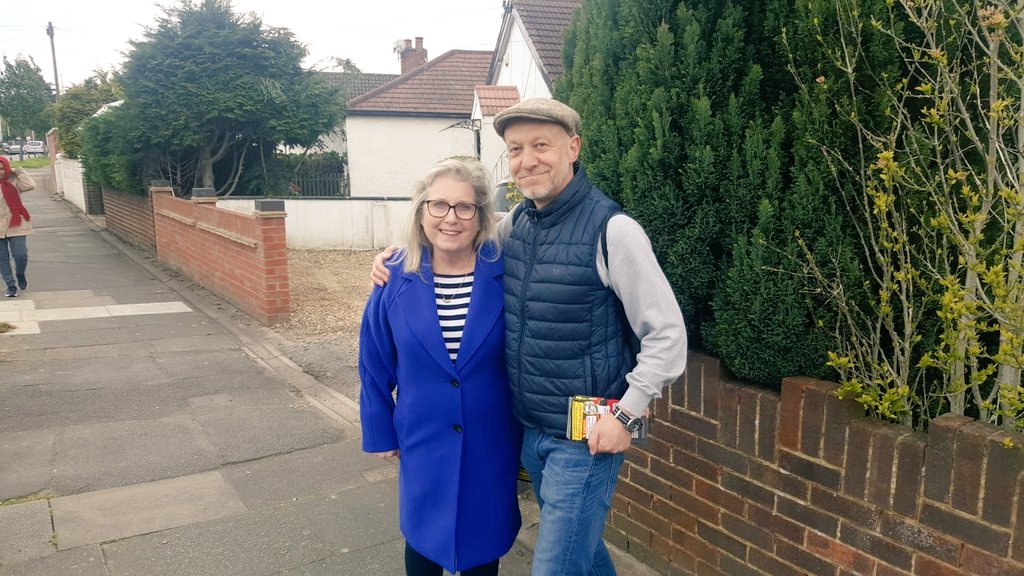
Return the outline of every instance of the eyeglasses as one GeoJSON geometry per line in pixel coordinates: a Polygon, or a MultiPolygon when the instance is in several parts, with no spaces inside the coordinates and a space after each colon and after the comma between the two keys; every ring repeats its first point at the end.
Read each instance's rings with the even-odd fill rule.
{"type": "Polygon", "coordinates": [[[449,211],[454,210],[456,217],[462,220],[470,220],[474,218],[478,208],[478,204],[466,203],[459,203],[452,205],[445,201],[441,200],[427,200],[422,202],[427,206],[427,212],[432,216],[438,218],[443,218],[448,215],[449,211]]]}

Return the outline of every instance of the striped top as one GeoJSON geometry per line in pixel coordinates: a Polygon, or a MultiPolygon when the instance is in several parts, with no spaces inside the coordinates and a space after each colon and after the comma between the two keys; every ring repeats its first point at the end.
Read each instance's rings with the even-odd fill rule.
{"type": "Polygon", "coordinates": [[[472,273],[462,275],[453,275],[435,274],[434,278],[435,286],[435,297],[442,334],[448,354],[454,363],[457,359],[470,302],[474,277],[472,273]]]}

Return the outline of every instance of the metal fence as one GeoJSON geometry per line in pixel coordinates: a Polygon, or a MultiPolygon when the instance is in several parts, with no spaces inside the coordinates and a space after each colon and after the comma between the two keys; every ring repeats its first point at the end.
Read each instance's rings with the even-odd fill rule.
{"type": "Polygon", "coordinates": [[[311,171],[309,172],[301,172],[295,176],[289,187],[292,195],[307,197],[349,197],[349,192],[346,179],[342,171],[311,171]]]}

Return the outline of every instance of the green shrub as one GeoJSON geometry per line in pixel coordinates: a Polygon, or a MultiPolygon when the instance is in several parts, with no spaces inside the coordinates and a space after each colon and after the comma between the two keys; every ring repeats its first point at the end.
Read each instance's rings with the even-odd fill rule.
{"type": "Polygon", "coordinates": [[[141,155],[134,145],[136,138],[136,124],[130,111],[121,106],[112,108],[99,116],[92,117],[82,124],[82,141],[84,153],[81,158],[86,180],[126,193],[141,195],[146,194],[142,171],[141,155]]]}

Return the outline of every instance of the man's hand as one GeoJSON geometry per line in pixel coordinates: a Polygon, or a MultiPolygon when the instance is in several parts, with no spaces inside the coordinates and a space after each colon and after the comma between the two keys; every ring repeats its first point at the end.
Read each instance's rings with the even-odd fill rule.
{"type": "Polygon", "coordinates": [[[381,459],[389,459],[394,458],[399,456],[399,450],[390,450],[388,451],[375,453],[376,456],[381,459]]]}
{"type": "Polygon", "coordinates": [[[631,446],[631,435],[622,424],[612,414],[602,414],[590,433],[588,441],[589,450],[592,456],[601,453],[618,453],[623,452],[631,446]]]}
{"type": "Polygon", "coordinates": [[[389,281],[390,272],[384,263],[399,249],[395,246],[389,246],[375,256],[370,276],[372,283],[377,286],[384,286],[389,281]]]}

